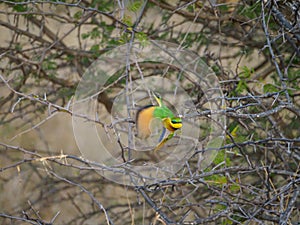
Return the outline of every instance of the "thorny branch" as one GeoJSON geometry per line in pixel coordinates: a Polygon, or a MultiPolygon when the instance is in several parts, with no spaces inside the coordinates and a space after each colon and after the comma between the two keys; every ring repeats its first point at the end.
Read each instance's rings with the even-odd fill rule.
{"type": "MultiPolygon", "coordinates": [[[[0,224],[20,223],[37,224],[199,224],[297,224],[300,219],[299,209],[300,177],[300,135],[299,131],[300,103],[299,79],[300,5],[298,1],[158,1],[154,0],[144,1],[100,1],[85,0],[75,1],[15,1],[3,0],[0,6],[0,25],[2,29],[0,53],[0,135],[0,172],[1,204],[0,224]],[[216,110],[211,110],[199,84],[191,82],[175,68],[170,65],[158,64],[151,62],[129,64],[129,55],[124,69],[89,98],[98,102],[110,116],[116,93],[125,88],[128,94],[132,93],[131,83],[147,77],[164,76],[181,85],[197,107],[197,112],[183,114],[185,120],[192,118],[200,121],[200,125],[203,130],[199,138],[199,144],[183,168],[172,176],[161,180],[152,178],[152,183],[133,187],[124,187],[99,176],[109,172],[117,176],[130,173],[144,181],[148,179],[129,167],[135,161],[132,143],[125,146],[122,137],[113,129],[122,122],[129,123],[129,143],[134,135],[134,119],[129,110],[128,117],[111,122],[106,121],[102,111],[92,118],[86,115],[73,113],[73,96],[77,86],[86,69],[100,56],[117,46],[138,40],[147,45],[147,39],[155,39],[176,43],[182,48],[196,52],[211,67],[218,77],[224,96],[210,99],[217,102],[221,100],[227,104],[216,110]],[[74,145],[68,141],[72,133],[63,122],[55,124],[55,128],[46,129],[47,125],[63,114],[65,120],[71,117],[77,117],[96,124],[105,130],[111,141],[119,142],[114,152],[120,160],[118,165],[104,165],[81,156],[74,145]],[[214,115],[227,117],[227,127],[217,127],[226,133],[225,143],[220,148],[206,147],[205,140],[209,123],[214,115]],[[60,127],[64,132],[63,142],[57,133],[50,142],[56,127],[60,127]]],[[[126,107],[130,110],[138,108],[137,100],[127,95],[126,107]]],[[[163,155],[149,157],[155,164],[163,155]]]]}

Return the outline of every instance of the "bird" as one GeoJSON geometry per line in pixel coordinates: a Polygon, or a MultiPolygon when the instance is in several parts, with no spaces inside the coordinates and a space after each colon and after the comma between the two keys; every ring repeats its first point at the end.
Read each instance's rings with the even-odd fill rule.
{"type": "Polygon", "coordinates": [[[140,108],[137,112],[136,116],[136,120],[137,136],[143,139],[147,138],[151,135],[150,124],[152,119],[156,118],[161,120],[163,126],[163,130],[161,135],[159,139],[159,143],[154,149],[155,152],[161,148],[168,141],[174,136],[175,131],[182,127],[182,121],[181,117],[175,117],[173,113],[163,102],[161,97],[158,93],[152,92],[152,94],[158,105],[148,105],[140,108]],[[165,139],[164,137],[167,129],[170,133],[165,139]]]}

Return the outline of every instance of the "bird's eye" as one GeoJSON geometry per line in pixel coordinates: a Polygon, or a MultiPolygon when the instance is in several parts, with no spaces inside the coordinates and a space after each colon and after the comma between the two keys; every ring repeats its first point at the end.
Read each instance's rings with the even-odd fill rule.
{"type": "Polygon", "coordinates": [[[174,124],[178,124],[183,122],[180,120],[172,120],[170,121],[174,124]]]}

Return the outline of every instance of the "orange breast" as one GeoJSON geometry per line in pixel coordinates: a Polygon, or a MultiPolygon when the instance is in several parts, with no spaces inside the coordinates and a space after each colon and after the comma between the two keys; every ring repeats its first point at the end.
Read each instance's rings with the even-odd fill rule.
{"type": "Polygon", "coordinates": [[[151,120],[153,119],[153,112],[155,108],[154,106],[148,106],[146,107],[141,109],[137,112],[136,121],[137,131],[138,137],[142,138],[146,138],[150,136],[151,132],[150,127],[151,120]]]}

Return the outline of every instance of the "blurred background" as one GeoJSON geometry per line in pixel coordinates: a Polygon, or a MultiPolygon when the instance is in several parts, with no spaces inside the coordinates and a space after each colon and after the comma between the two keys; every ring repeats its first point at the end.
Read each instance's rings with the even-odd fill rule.
{"type": "MultiPolygon", "coordinates": [[[[300,224],[300,175],[299,171],[300,149],[300,2],[295,0],[252,1],[248,0],[167,1],[101,0],[61,1],[43,0],[39,1],[1,0],[0,5],[0,203],[0,224],[300,224]],[[201,132],[198,145],[179,171],[171,177],[137,186],[128,186],[112,182],[100,175],[105,169],[82,157],[75,140],[72,125],[72,102],[77,86],[85,72],[97,58],[119,46],[137,41],[146,45],[151,40],[171,42],[199,56],[212,70],[219,81],[218,88],[222,89],[222,107],[212,111],[200,83],[192,82],[185,76],[177,80],[178,70],[167,65],[150,62],[132,66],[130,75],[125,70],[116,72],[115,76],[104,85],[107,89],[100,92],[98,97],[99,115],[93,122],[101,127],[110,126],[109,122],[101,119],[101,115],[111,116],[115,93],[128,86],[128,77],[137,80],[163,74],[168,70],[167,78],[179,83],[190,97],[197,110],[193,116],[200,124],[201,132]],[[212,130],[208,125],[213,115],[218,117],[225,116],[227,125],[219,128],[225,135],[224,143],[215,150],[214,158],[204,158],[210,150],[203,141],[212,130]]],[[[113,148],[120,160],[123,148],[113,148]]],[[[150,154],[147,159],[157,161],[150,154]]]]}

